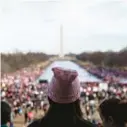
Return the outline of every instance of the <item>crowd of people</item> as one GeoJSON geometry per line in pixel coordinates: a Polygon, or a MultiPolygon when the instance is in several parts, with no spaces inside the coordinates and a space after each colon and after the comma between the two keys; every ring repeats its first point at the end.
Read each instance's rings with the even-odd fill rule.
{"type": "MultiPolygon", "coordinates": [[[[102,122],[105,127],[114,127],[108,124],[116,124],[117,121],[121,125],[127,123],[127,102],[121,101],[122,100],[127,100],[127,84],[112,83],[108,83],[108,87],[105,89],[100,88],[99,83],[91,83],[89,82],[80,84],[76,76],[78,75],[76,71],[66,70],[59,68],[53,68],[54,76],[50,84],[46,81],[42,81],[36,82],[37,78],[44,72],[38,67],[32,68],[25,68],[18,71],[16,73],[3,75],[1,81],[1,101],[9,103],[12,111],[10,121],[12,127],[13,125],[13,119],[19,115],[24,115],[24,126],[33,121],[37,118],[37,112],[43,110],[43,114],[41,114],[39,118],[44,116],[41,120],[41,122],[37,120],[28,127],[39,127],[42,123],[46,126],[66,126],[71,125],[81,126],[85,125],[87,127],[98,126],[102,126],[102,122]],[[103,123],[104,119],[109,120],[111,116],[113,121],[108,121],[108,123],[103,123]],[[123,113],[123,117],[121,116],[117,117],[119,113],[117,110],[121,111],[123,113]],[[79,117],[86,119],[85,121],[80,120],[79,117]],[[113,109],[114,111],[109,112],[113,109]],[[107,99],[103,102],[101,101],[107,99]],[[79,104],[81,106],[81,110],[80,108],[79,104]],[[117,114],[112,114],[115,112],[117,114]],[[68,122],[64,122],[64,120],[67,121],[68,122]],[[115,110],[113,106],[115,106],[115,110]],[[74,118],[74,114],[76,117],[74,118]],[[115,122],[116,123],[110,123],[115,122]],[[65,124],[68,123],[68,125],[65,124]],[[70,88],[69,86],[70,83],[70,88]],[[100,118],[99,116],[100,113],[100,118]]],[[[2,104],[5,105],[7,104],[2,104]]]]}
{"type": "Polygon", "coordinates": [[[88,72],[89,72],[99,78],[103,79],[105,81],[115,82],[124,83],[126,82],[127,84],[127,70],[123,69],[113,68],[99,67],[90,67],[89,69],[88,67],[88,72]]]}
{"type": "MultiPolygon", "coordinates": [[[[107,89],[100,89],[100,88],[99,84],[95,83],[85,83],[87,84],[82,84],[81,93],[81,97],[83,108],[85,108],[84,115],[85,113],[85,118],[90,121],[92,122],[99,123],[100,123],[100,116],[98,119],[94,114],[98,113],[97,112],[97,108],[99,103],[100,104],[104,99],[116,98],[122,100],[127,100],[127,85],[113,84],[108,84],[108,85],[107,89]]],[[[105,83],[104,85],[106,85],[105,83]]]]}
{"type": "Polygon", "coordinates": [[[36,82],[38,78],[43,72],[39,67],[35,67],[37,68],[24,68],[19,71],[15,72],[16,73],[7,74],[3,75],[1,79],[1,99],[2,101],[6,101],[11,105],[13,113],[12,114],[13,119],[19,115],[20,115],[24,114],[25,120],[25,125],[28,121],[29,123],[33,118],[34,117],[32,111],[34,110],[38,111],[36,110],[40,108],[44,105],[44,107],[46,103],[44,104],[43,101],[45,98],[45,92],[43,91],[46,91],[45,86],[47,84],[43,83],[40,83],[36,82]]]}

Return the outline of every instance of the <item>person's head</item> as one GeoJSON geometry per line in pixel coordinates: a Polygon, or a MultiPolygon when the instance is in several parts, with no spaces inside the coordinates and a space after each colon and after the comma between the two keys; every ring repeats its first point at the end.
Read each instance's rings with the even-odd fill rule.
{"type": "Polygon", "coordinates": [[[11,118],[11,109],[10,105],[6,102],[5,101],[1,101],[1,125],[8,124],[6,123],[10,122],[11,118]]]}
{"type": "Polygon", "coordinates": [[[80,83],[77,77],[78,75],[79,74],[75,71],[71,70],[66,70],[62,68],[52,68],[54,75],[51,81],[51,82],[48,87],[48,96],[50,105],[49,112],[52,112],[53,115],[60,115],[61,113],[61,117],[64,116],[69,117],[70,115],[72,116],[76,115],[80,117],[82,115],[81,111],[79,97],[80,99],[80,83]]]}
{"type": "Polygon", "coordinates": [[[104,125],[104,127],[124,127],[127,121],[127,101],[123,101],[123,102],[120,100],[116,98],[113,98],[105,100],[100,104],[99,108],[99,112],[104,125]]]}

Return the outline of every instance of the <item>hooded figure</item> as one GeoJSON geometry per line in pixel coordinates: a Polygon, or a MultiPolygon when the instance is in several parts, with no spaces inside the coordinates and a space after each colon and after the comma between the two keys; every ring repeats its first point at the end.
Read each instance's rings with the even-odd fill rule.
{"type": "Polygon", "coordinates": [[[44,117],[42,119],[35,121],[28,126],[29,127],[92,127],[95,126],[91,123],[83,119],[83,118],[80,106],[80,83],[77,77],[78,75],[79,74],[75,71],[71,70],[66,70],[62,68],[52,68],[54,75],[48,87],[48,98],[50,105],[50,107],[48,111],[44,117]]]}

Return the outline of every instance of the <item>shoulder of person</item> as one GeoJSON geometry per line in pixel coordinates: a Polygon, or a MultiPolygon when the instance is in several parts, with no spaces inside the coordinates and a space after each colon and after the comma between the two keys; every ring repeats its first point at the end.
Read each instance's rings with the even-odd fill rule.
{"type": "Polygon", "coordinates": [[[41,119],[36,119],[38,120],[35,120],[26,127],[40,127],[41,119]]]}
{"type": "Polygon", "coordinates": [[[84,119],[81,119],[79,123],[81,127],[97,127],[97,126],[90,122],[84,119]]]}
{"type": "MultiPolygon", "coordinates": [[[[78,124],[77,122],[76,126],[81,127],[97,127],[97,126],[86,120],[82,119],[81,118],[79,122],[78,120],[78,124]]],[[[40,119],[36,120],[29,124],[27,127],[41,127],[41,126],[43,122],[46,123],[42,120],[44,119],[40,119]]],[[[43,125],[45,125],[44,123],[43,125]]]]}

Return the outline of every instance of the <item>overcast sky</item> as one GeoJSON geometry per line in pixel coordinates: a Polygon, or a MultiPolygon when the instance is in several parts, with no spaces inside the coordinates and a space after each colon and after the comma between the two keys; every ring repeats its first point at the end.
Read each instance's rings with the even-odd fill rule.
{"type": "Polygon", "coordinates": [[[0,7],[0,52],[11,52],[17,49],[24,52],[29,51],[40,51],[48,53],[59,53],[60,33],[60,24],[63,24],[63,30],[64,52],[70,52],[79,53],[83,51],[91,51],[100,50],[104,51],[109,50],[119,50],[127,45],[127,0],[1,0],[0,7]]]}

